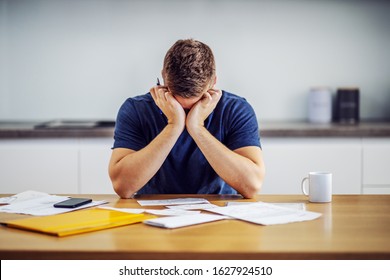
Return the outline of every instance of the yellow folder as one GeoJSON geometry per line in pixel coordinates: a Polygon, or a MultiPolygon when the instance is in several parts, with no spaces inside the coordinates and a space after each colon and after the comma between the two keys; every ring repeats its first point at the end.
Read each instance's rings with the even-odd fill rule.
{"type": "Polygon", "coordinates": [[[126,213],[112,210],[103,209],[99,209],[90,209],[71,212],[50,216],[40,217],[36,217],[7,221],[4,224],[10,227],[40,232],[61,237],[76,234],[94,231],[116,227],[140,222],[151,218],[151,215],[126,213]]]}

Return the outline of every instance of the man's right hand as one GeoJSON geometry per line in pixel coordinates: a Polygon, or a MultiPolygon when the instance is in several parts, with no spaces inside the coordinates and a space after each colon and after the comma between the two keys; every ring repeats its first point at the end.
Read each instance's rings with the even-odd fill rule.
{"type": "Polygon", "coordinates": [[[181,133],[184,129],[186,116],[184,110],[180,104],[173,96],[171,92],[169,92],[167,87],[163,86],[156,86],[150,89],[152,97],[156,104],[164,114],[167,118],[168,124],[173,126],[179,128],[181,133]]]}

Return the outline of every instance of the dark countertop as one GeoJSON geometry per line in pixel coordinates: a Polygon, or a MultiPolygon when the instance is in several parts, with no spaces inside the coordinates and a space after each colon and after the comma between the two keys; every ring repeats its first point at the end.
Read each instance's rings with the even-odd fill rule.
{"type": "MultiPolygon", "coordinates": [[[[264,121],[259,123],[261,137],[390,137],[390,122],[362,122],[356,125],[330,124],[314,124],[303,121],[299,122],[264,121]]],[[[38,122],[0,122],[0,139],[31,138],[70,138],[74,137],[78,138],[101,137],[113,137],[114,130],[113,123],[110,125],[91,127],[62,127],[49,128],[41,127],[37,128],[38,122]]]]}
{"type": "Polygon", "coordinates": [[[301,121],[303,122],[260,122],[260,133],[262,137],[266,136],[267,137],[390,137],[390,122],[361,122],[357,124],[341,124],[337,123],[323,124],[317,124],[301,121]]]}
{"type": "Polygon", "coordinates": [[[21,122],[17,121],[13,122],[0,122],[0,139],[19,138],[69,138],[76,137],[74,138],[105,137],[113,137],[114,130],[114,126],[88,127],[60,127],[52,128],[42,127],[42,122],[21,122]]]}

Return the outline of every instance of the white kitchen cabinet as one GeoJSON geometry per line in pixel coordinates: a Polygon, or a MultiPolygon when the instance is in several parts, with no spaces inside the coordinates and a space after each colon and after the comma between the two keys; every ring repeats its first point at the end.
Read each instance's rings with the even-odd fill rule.
{"type": "Polygon", "coordinates": [[[38,138],[30,139],[14,139],[0,140],[0,193],[17,193],[28,190],[33,190],[45,192],[53,194],[70,194],[74,193],[87,194],[109,194],[114,193],[111,182],[108,175],[108,165],[111,153],[111,148],[113,141],[111,137],[105,137],[103,138],[67,138],[63,139],[56,138],[42,139],[38,138]]]}
{"type": "Polygon", "coordinates": [[[363,145],[363,172],[362,176],[363,180],[363,193],[372,194],[382,193],[383,194],[390,194],[390,138],[364,138],[362,143],[363,145]]]}
{"type": "MultiPolygon", "coordinates": [[[[390,194],[390,138],[340,138],[326,137],[322,138],[290,137],[262,137],[263,152],[266,168],[266,176],[261,194],[301,194],[301,180],[311,171],[325,171],[333,173],[333,194],[390,194]]],[[[114,193],[108,174],[108,167],[113,141],[112,137],[90,138],[79,137],[77,138],[58,138],[0,139],[0,193],[16,193],[28,190],[32,190],[62,194],[72,193],[89,194],[109,194],[114,193]]]]}
{"type": "Polygon", "coordinates": [[[112,150],[113,140],[112,138],[84,138],[80,140],[79,158],[80,170],[79,181],[80,179],[80,193],[93,194],[111,194],[115,193],[112,186],[108,173],[108,165],[112,150]]]}
{"type": "Polygon", "coordinates": [[[17,193],[28,190],[42,191],[42,192],[63,194],[64,193],[78,193],[78,139],[68,138],[66,139],[14,139],[0,140],[0,193],[17,193]]]}
{"type": "Polygon", "coordinates": [[[373,185],[364,185],[363,188],[363,194],[385,194],[390,195],[390,185],[380,187],[373,185]]]}
{"type": "Polygon", "coordinates": [[[262,143],[266,172],[266,176],[261,193],[266,194],[301,194],[301,180],[311,171],[318,171],[331,172],[333,175],[333,194],[358,194],[362,192],[361,171],[362,162],[361,153],[361,138],[298,138],[262,137],[262,143]]]}

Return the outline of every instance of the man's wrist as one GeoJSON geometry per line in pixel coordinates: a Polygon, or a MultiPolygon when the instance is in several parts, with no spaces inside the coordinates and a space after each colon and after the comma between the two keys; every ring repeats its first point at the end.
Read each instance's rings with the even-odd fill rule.
{"type": "Polygon", "coordinates": [[[201,130],[204,130],[205,129],[204,124],[196,123],[192,124],[186,124],[187,130],[192,137],[193,137],[197,135],[203,131],[201,130]]]}
{"type": "Polygon", "coordinates": [[[166,127],[167,129],[171,131],[175,134],[181,134],[184,129],[184,126],[186,125],[183,124],[171,122],[168,122],[167,126],[166,127]]]}

